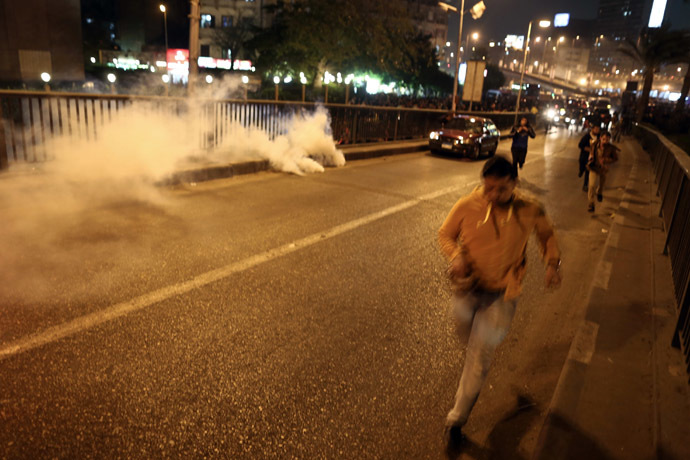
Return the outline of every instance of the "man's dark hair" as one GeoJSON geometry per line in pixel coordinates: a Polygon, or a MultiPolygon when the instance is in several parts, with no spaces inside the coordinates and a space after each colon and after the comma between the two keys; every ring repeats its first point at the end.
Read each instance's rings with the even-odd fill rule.
{"type": "Polygon", "coordinates": [[[510,177],[511,181],[517,178],[517,170],[509,160],[501,156],[494,156],[485,162],[481,175],[483,179],[489,176],[499,178],[510,177]]]}
{"type": "Polygon", "coordinates": [[[611,137],[611,133],[610,132],[606,130],[602,130],[601,134],[600,132],[600,137],[605,137],[603,136],[611,137]]]}

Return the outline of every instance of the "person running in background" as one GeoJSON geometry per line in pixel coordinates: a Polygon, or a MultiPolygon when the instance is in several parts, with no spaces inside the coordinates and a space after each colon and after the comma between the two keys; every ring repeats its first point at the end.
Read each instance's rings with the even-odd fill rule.
{"type": "Polygon", "coordinates": [[[559,287],[561,280],[559,272],[560,254],[553,226],[540,203],[515,191],[517,171],[507,158],[496,156],[486,161],[481,174],[483,184],[455,204],[438,232],[438,239],[443,254],[449,262],[448,272],[453,288],[453,314],[461,340],[467,340],[466,357],[453,408],[447,415],[445,435],[447,454],[454,455],[461,449],[463,440],[462,427],[466,424],[488,372],[495,350],[508,332],[520,293],[522,281],[526,271],[526,245],[532,233],[536,233],[546,267],[545,282],[547,287],[559,287]]]}
{"type": "Polygon", "coordinates": [[[582,177],[584,175],[583,191],[588,191],[589,177],[587,168],[587,164],[593,143],[597,143],[601,129],[599,125],[594,124],[588,132],[581,139],[578,145],[580,149],[579,164],[579,172],[578,177],[582,177]]]}
{"type": "Polygon", "coordinates": [[[620,140],[622,128],[622,123],[620,118],[616,112],[611,122],[611,133],[612,141],[618,143],[620,140]]]}
{"type": "Polygon", "coordinates": [[[620,149],[614,145],[610,143],[611,135],[608,131],[601,132],[600,140],[594,144],[588,159],[587,167],[590,176],[588,194],[588,212],[595,212],[595,206],[594,200],[595,194],[598,202],[603,201],[603,190],[606,178],[610,165],[618,160],[620,149]]]}
{"type": "Polygon", "coordinates": [[[510,135],[513,139],[511,149],[513,164],[517,175],[517,170],[522,168],[525,162],[528,145],[528,137],[535,138],[535,132],[529,123],[527,117],[521,117],[518,125],[512,127],[510,135]]]}

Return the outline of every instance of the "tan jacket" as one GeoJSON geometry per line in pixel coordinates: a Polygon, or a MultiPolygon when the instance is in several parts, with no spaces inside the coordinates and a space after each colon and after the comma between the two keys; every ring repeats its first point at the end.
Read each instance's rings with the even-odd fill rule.
{"type": "Polygon", "coordinates": [[[608,171],[611,164],[619,160],[618,152],[621,150],[616,146],[610,143],[605,145],[598,141],[593,149],[592,148],[588,160],[588,169],[600,174],[606,174],[608,171]]]}
{"type": "Polygon", "coordinates": [[[545,262],[560,260],[560,251],[558,247],[553,226],[540,203],[523,195],[516,191],[512,202],[508,208],[494,208],[483,194],[483,186],[478,186],[471,194],[462,198],[456,203],[440,228],[438,236],[442,252],[449,261],[462,253],[466,261],[471,266],[471,276],[476,282],[477,287],[490,291],[505,291],[505,300],[515,299],[520,293],[526,266],[526,246],[531,233],[535,232],[541,247],[541,251],[545,262]]]}

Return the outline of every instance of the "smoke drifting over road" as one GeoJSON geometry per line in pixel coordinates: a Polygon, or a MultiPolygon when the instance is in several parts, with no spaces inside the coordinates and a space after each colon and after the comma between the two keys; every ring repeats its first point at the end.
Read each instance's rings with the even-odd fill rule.
{"type": "Polygon", "coordinates": [[[152,101],[136,101],[106,115],[92,127],[87,139],[86,130],[70,129],[70,135],[58,136],[39,146],[36,158],[44,154],[51,159],[45,162],[13,164],[8,173],[0,174],[0,214],[3,224],[0,228],[0,287],[0,302],[41,299],[54,289],[53,274],[44,267],[79,263],[75,244],[79,244],[80,222],[87,221],[109,238],[118,238],[118,207],[134,204],[152,209],[173,209],[168,196],[155,185],[179,168],[254,159],[267,159],[276,170],[299,175],[323,171],[325,166],[341,166],[345,164],[344,156],[335,147],[326,110],[321,108],[310,114],[283,115],[281,123],[285,130],[273,139],[258,127],[247,126],[239,120],[229,118],[222,127],[225,134],[218,146],[204,147],[202,141],[219,128],[203,111],[214,98],[237,95],[236,81],[215,84],[201,91],[197,99],[189,101],[171,98],[152,101]]]}

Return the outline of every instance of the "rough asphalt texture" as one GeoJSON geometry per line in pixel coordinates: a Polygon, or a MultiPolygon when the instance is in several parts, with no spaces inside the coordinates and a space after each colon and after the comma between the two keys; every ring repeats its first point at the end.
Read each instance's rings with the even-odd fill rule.
{"type": "MultiPolygon", "coordinates": [[[[442,424],[452,401],[464,358],[447,313],[450,297],[435,233],[454,202],[475,186],[483,163],[414,153],[358,162],[322,174],[303,177],[266,173],[161,190],[143,187],[131,193],[66,194],[61,186],[25,201],[11,191],[39,190],[33,177],[22,187],[0,181],[0,207],[11,219],[0,230],[0,249],[6,261],[0,269],[0,347],[35,333],[292,242],[437,191],[440,196],[417,202],[399,211],[230,276],[48,344],[0,359],[0,458],[443,458],[442,424]],[[58,213],[50,204],[50,198],[61,199],[58,213]]],[[[543,201],[557,226],[564,256],[562,289],[554,291],[543,289],[543,270],[535,243],[529,247],[529,271],[511,331],[500,349],[467,429],[475,458],[528,458],[532,453],[573,337],[585,314],[585,298],[612,219],[633,161],[624,155],[609,180],[604,202],[593,217],[586,213],[586,198],[577,175],[577,136],[563,131],[532,141],[520,185],[543,201]]],[[[509,142],[502,142],[498,153],[508,153],[509,142]]]]}

